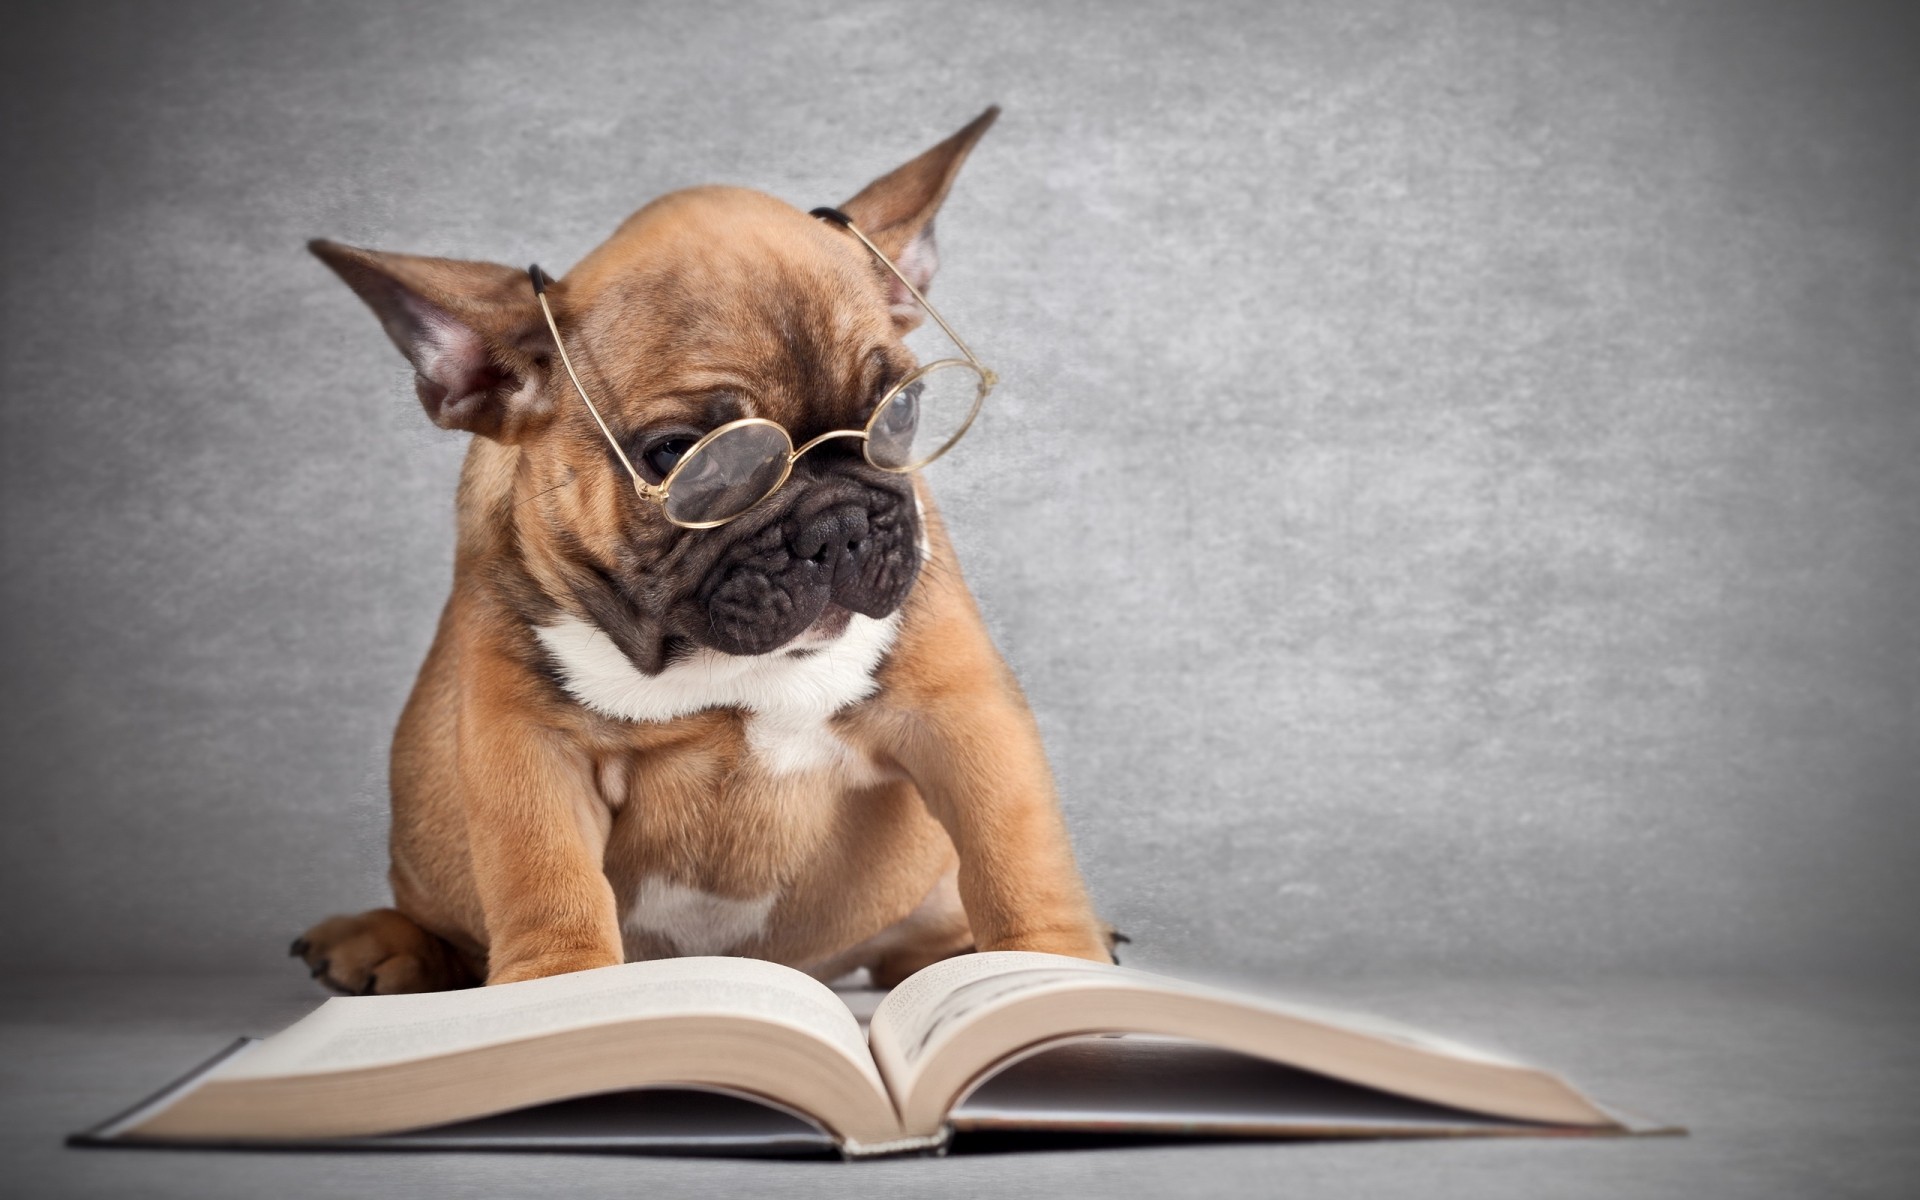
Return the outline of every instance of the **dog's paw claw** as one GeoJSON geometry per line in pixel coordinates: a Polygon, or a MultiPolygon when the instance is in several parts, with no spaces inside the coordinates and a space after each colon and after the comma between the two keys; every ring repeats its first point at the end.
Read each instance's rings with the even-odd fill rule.
{"type": "Polygon", "coordinates": [[[358,991],[357,995],[364,996],[374,995],[378,982],[378,976],[370,973],[363,987],[358,991]]]}
{"type": "Polygon", "coordinates": [[[311,947],[310,942],[304,937],[297,937],[291,944],[288,952],[291,957],[304,957],[311,947]]]}
{"type": "Polygon", "coordinates": [[[327,959],[321,959],[318,963],[312,966],[310,973],[311,978],[318,979],[326,974],[330,966],[330,961],[327,959]]]}

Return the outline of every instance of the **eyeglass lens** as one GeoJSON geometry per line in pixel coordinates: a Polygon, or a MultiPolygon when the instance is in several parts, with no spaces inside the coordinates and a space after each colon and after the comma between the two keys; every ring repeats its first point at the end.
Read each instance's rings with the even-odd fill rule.
{"type": "MultiPolygon", "coordinates": [[[[672,477],[665,502],[668,518],[687,526],[729,521],[758,503],[784,482],[793,445],[779,426],[755,423],[728,429],[688,454],[672,477]]],[[[894,392],[867,426],[866,455],[875,466],[894,471],[913,470],[939,456],[965,431],[978,406],[984,385],[981,375],[967,362],[949,361],[931,366],[894,392]]]]}
{"type": "Polygon", "coordinates": [[[665,506],[668,517],[678,523],[695,525],[729,520],[761,501],[784,480],[792,447],[787,434],[776,425],[748,424],[729,429],[686,456],[671,480],[665,506]]]}
{"type": "Polygon", "coordinates": [[[893,393],[869,424],[865,455],[875,466],[894,471],[910,470],[929,463],[954,443],[971,421],[979,403],[984,384],[979,372],[968,363],[948,360],[929,367],[893,393]]]}

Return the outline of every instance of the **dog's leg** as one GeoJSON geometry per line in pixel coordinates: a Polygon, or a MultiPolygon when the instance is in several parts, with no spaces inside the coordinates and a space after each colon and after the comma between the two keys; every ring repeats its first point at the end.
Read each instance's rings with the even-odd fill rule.
{"type": "Polygon", "coordinates": [[[466,698],[460,727],[486,733],[464,738],[458,771],[475,887],[483,914],[488,948],[487,984],[498,984],[617,964],[625,961],[614,896],[602,865],[611,817],[596,793],[587,759],[549,731],[531,724],[513,705],[514,695],[482,687],[466,698]]]}
{"type": "Polygon", "coordinates": [[[958,887],[975,943],[980,950],[1032,950],[1111,962],[1108,928],[1095,918],[1075,863],[1037,727],[1017,685],[978,620],[945,619],[930,640],[947,657],[937,683],[918,698],[916,719],[902,723],[896,752],[933,814],[947,830],[959,856],[958,887]]]}
{"type": "Polygon", "coordinates": [[[351,995],[387,994],[445,990],[471,986],[479,982],[479,972],[454,947],[397,910],[390,908],[327,918],[293,941],[291,955],[302,958],[313,976],[332,989],[351,995]]]}
{"type": "Polygon", "coordinates": [[[999,654],[960,575],[940,516],[922,487],[920,495],[931,560],[920,581],[916,608],[897,657],[889,698],[907,717],[891,723],[891,748],[959,853],[958,887],[978,950],[1039,951],[1112,962],[1110,929],[1095,917],[1074,858],[1037,725],[1013,674],[999,654]]]}
{"type": "Polygon", "coordinates": [[[996,691],[960,701],[965,713],[935,724],[911,756],[919,761],[908,766],[931,810],[946,828],[960,856],[959,888],[978,949],[1043,951],[1106,962],[1112,960],[1105,927],[1095,918],[1075,863],[1038,733],[1030,713],[1014,694],[996,691]]]}

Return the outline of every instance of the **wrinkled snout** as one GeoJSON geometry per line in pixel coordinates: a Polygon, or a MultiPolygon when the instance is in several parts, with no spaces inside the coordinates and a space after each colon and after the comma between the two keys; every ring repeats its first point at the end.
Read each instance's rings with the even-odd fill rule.
{"type": "Polygon", "coordinates": [[[768,653],[792,640],[815,623],[830,603],[877,619],[891,613],[904,601],[918,575],[917,518],[910,494],[861,486],[826,490],[731,546],[708,575],[705,600],[708,619],[707,644],[725,653],[745,655],[768,653]]]}

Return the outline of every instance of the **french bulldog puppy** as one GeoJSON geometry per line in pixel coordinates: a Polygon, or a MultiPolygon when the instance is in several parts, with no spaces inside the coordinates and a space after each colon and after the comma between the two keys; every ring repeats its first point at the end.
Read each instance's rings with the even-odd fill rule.
{"type": "MultiPolygon", "coordinates": [[[[502,265],[377,252],[316,240],[310,249],[370,306],[415,373],[419,399],[436,425],[473,434],[457,492],[458,534],[452,593],[393,739],[390,907],[321,921],[293,944],[315,977],[347,994],[392,993],[503,983],[654,957],[722,953],[773,959],[830,979],[864,967],[884,987],[931,962],[969,950],[1028,949],[1108,961],[1110,944],[1078,874],[1032,715],[980,619],[922,475],[876,470],[853,437],[826,441],[799,459],[783,486],[719,528],[684,529],[636,490],[612,444],[654,485],[701,433],[746,416],[778,421],[797,446],[824,432],[864,428],[880,396],[916,364],[901,339],[924,315],[913,294],[848,228],[751,190],[701,186],[654,200],[546,291],[561,343],[543,317],[529,273],[502,265]],[[562,345],[607,432],[562,370],[562,345]]],[[[934,218],[967,155],[998,113],[991,108],[956,134],[858,192],[840,210],[920,290],[935,273],[934,218]]]]}

